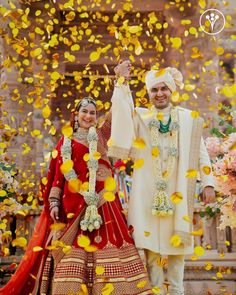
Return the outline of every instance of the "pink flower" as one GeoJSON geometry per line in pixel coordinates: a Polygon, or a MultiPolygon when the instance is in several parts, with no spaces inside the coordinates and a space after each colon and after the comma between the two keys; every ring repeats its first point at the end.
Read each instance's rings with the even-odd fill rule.
{"type": "Polygon", "coordinates": [[[207,137],[205,141],[206,147],[208,152],[211,159],[213,160],[219,155],[222,153],[221,144],[220,139],[216,137],[207,137]]]}

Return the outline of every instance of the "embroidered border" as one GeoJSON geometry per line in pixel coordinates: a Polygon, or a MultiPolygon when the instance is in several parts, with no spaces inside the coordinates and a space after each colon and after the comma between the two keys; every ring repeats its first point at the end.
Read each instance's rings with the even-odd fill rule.
{"type": "MultiPolygon", "coordinates": [[[[192,132],[191,139],[190,151],[189,158],[189,168],[192,169],[198,170],[199,156],[201,138],[202,134],[203,125],[203,121],[202,117],[197,119],[193,120],[192,132]]],[[[190,218],[191,221],[193,217],[194,203],[194,199],[196,184],[196,178],[190,178],[189,177],[187,186],[188,206],[188,214],[190,218]]]]}

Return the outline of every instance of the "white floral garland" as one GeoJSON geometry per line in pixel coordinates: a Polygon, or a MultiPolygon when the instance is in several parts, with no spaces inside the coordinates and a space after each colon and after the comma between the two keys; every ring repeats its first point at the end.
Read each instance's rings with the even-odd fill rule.
{"type": "MultiPolygon", "coordinates": [[[[98,137],[96,132],[96,128],[92,126],[89,130],[87,138],[89,145],[89,159],[87,163],[89,170],[89,191],[80,191],[80,194],[84,196],[85,201],[88,206],[87,206],[84,218],[80,223],[81,229],[84,231],[89,230],[90,232],[95,229],[99,229],[102,223],[102,218],[98,213],[98,209],[99,195],[95,192],[96,180],[96,172],[98,168],[98,160],[94,159],[94,154],[97,150],[98,137]]],[[[64,137],[64,141],[61,148],[61,152],[63,163],[71,159],[72,148],[71,145],[71,141],[68,137],[64,137]]],[[[73,167],[69,172],[64,175],[67,181],[78,178],[76,173],[73,167]]]]}
{"type": "MultiPolygon", "coordinates": [[[[165,175],[163,176],[161,161],[161,157],[160,152],[157,157],[155,157],[153,162],[154,168],[154,174],[156,190],[154,196],[152,208],[152,214],[158,216],[167,216],[173,214],[173,206],[170,201],[166,192],[167,186],[167,182],[172,174],[174,169],[175,160],[178,156],[178,133],[179,129],[178,116],[178,112],[176,108],[172,107],[170,113],[171,118],[171,122],[169,128],[169,132],[171,132],[170,140],[170,144],[168,157],[167,164],[167,169],[165,175]]],[[[152,148],[157,148],[159,151],[159,140],[160,142],[159,133],[160,123],[158,119],[153,119],[149,124],[149,126],[151,133],[152,148]]]]}

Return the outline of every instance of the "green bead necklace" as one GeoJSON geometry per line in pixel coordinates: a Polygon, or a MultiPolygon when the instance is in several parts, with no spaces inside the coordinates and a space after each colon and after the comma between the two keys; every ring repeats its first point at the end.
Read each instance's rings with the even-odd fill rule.
{"type": "Polygon", "coordinates": [[[169,132],[169,128],[171,121],[171,117],[170,117],[167,123],[168,124],[164,124],[161,120],[160,122],[159,120],[160,124],[159,132],[163,134],[164,133],[165,133],[169,132]]]}

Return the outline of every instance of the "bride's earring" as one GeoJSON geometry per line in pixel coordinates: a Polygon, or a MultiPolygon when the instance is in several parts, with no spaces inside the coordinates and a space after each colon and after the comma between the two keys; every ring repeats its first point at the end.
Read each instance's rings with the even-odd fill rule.
{"type": "Polygon", "coordinates": [[[74,127],[75,131],[79,128],[78,119],[77,115],[76,117],[75,115],[75,120],[74,127]]]}

